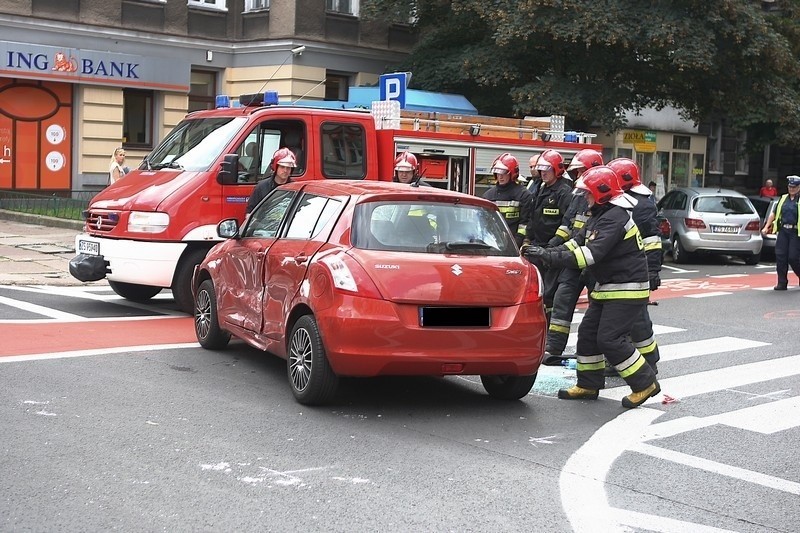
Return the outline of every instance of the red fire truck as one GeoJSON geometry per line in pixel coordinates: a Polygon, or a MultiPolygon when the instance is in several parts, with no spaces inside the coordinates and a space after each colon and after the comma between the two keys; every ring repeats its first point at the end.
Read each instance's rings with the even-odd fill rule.
{"type": "Polygon", "coordinates": [[[552,133],[545,124],[529,121],[483,117],[458,117],[424,113],[409,113],[394,121],[378,120],[369,112],[275,105],[278,96],[269,93],[239,97],[245,105],[191,113],[144,159],[140,167],[93,197],[85,213],[85,231],[76,237],[76,256],[69,265],[72,275],[83,282],[107,279],[114,292],[131,301],[145,301],[169,287],[179,308],[191,313],[194,300],[189,286],[194,268],[218,240],[216,223],[232,216],[243,222],[246,204],[256,182],[268,176],[270,159],[277,147],[290,147],[299,162],[293,173],[293,180],[322,179],[392,180],[395,154],[408,149],[418,155],[425,180],[435,186],[480,195],[490,186],[490,164],[502,152],[513,152],[525,169],[529,157],[550,147],[561,152],[567,160],[580,149],[602,147],[585,143],[589,135],[552,133]],[[565,136],[567,141],[553,139],[565,136]]]}

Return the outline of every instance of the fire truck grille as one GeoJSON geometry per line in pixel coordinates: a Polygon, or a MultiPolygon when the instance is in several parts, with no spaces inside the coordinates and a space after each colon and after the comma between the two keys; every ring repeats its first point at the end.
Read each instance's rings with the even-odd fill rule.
{"type": "Polygon", "coordinates": [[[104,213],[88,212],[86,218],[86,226],[89,231],[110,232],[115,228],[119,220],[119,213],[104,213]]]}

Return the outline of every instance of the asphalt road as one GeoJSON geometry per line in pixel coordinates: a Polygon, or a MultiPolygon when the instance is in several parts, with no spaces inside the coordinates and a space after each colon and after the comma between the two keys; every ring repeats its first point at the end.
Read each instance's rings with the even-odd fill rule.
{"type": "Polygon", "coordinates": [[[610,378],[598,402],[557,401],[556,390],[574,381],[574,370],[543,367],[532,394],[520,402],[497,402],[487,396],[475,377],[347,380],[335,405],[323,408],[300,407],[289,392],[284,362],[238,343],[219,353],[203,350],[194,343],[191,318],[173,311],[168,294],[146,307],[122,302],[104,287],[46,289],[0,287],[0,327],[6,332],[0,354],[0,484],[0,527],[5,530],[91,530],[442,531],[796,531],[800,518],[800,467],[795,455],[800,432],[800,353],[793,334],[800,311],[800,287],[780,294],[771,290],[775,275],[768,265],[757,268],[712,261],[681,268],[668,264],[651,313],[662,350],[659,376],[664,394],[637,410],[625,411],[619,405],[623,382],[610,378]]]}

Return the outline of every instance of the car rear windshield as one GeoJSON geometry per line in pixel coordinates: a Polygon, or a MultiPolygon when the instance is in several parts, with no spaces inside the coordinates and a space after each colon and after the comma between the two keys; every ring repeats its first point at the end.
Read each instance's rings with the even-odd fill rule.
{"type": "Polygon", "coordinates": [[[698,197],[694,203],[694,210],[698,212],[729,214],[753,214],[754,210],[749,203],[746,198],[741,197],[718,195],[720,196],[706,196],[698,197]]]}
{"type": "Polygon", "coordinates": [[[356,207],[353,223],[353,245],[359,249],[424,253],[494,256],[519,256],[518,249],[502,217],[497,211],[477,206],[432,202],[367,202],[356,207]]]}

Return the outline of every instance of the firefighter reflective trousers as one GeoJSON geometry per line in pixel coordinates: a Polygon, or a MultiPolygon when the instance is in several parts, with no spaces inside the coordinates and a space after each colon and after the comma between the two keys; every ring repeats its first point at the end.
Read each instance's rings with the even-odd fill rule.
{"type": "Polygon", "coordinates": [[[583,287],[581,276],[581,270],[569,268],[565,268],[560,272],[554,296],[552,311],[548,328],[546,347],[547,352],[554,355],[562,355],[567,344],[572,320],[576,305],[583,287]]]}
{"type": "Polygon", "coordinates": [[[634,392],[643,390],[650,386],[656,379],[655,373],[630,340],[630,333],[635,321],[641,317],[641,307],[646,306],[646,302],[636,303],[613,301],[600,302],[590,297],[589,306],[578,330],[577,353],[577,386],[590,389],[601,389],[605,387],[604,373],[606,360],[614,367],[634,392]]]}

